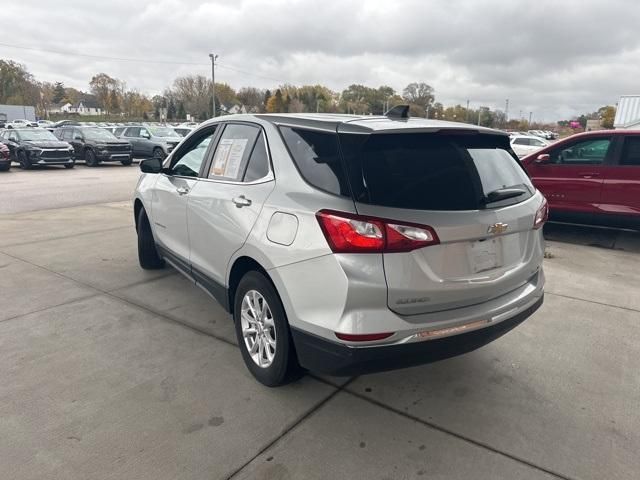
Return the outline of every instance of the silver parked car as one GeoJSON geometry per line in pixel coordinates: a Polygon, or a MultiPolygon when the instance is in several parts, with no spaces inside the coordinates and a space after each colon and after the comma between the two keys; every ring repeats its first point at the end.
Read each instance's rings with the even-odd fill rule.
{"type": "Polygon", "coordinates": [[[548,214],[546,199],[534,187],[510,149],[508,136],[502,132],[458,123],[408,118],[408,107],[395,107],[385,116],[356,116],[321,114],[232,115],[207,121],[194,130],[163,162],[156,158],[143,161],[134,203],[140,263],[143,268],[162,268],[165,260],[217,299],[233,316],[240,349],[248,369],[261,382],[272,387],[290,381],[303,369],[335,375],[366,373],[435,361],[474,350],[503,335],[530,316],[543,302],[543,226],[548,214]]]}

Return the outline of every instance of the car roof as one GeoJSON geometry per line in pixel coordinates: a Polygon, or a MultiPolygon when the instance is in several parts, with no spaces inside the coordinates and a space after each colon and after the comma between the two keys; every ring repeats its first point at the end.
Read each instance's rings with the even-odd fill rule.
{"type": "MultiPolygon", "coordinates": [[[[416,131],[465,130],[472,130],[492,134],[508,136],[505,132],[484,127],[468,124],[421,118],[398,118],[379,115],[360,115],[313,113],[301,113],[297,114],[257,114],[253,116],[278,125],[286,125],[326,129],[334,131],[340,126],[340,130],[346,132],[350,131],[367,133],[382,132],[394,132],[398,133],[416,131]]],[[[241,118],[246,115],[237,115],[241,118]]]]}

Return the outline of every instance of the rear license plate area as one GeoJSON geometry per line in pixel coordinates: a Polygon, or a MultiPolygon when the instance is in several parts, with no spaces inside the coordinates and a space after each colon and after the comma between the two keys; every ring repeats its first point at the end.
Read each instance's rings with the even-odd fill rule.
{"type": "Polygon", "coordinates": [[[493,238],[471,242],[468,248],[468,256],[470,267],[472,273],[477,273],[501,267],[503,265],[502,246],[502,242],[501,238],[493,238]]]}

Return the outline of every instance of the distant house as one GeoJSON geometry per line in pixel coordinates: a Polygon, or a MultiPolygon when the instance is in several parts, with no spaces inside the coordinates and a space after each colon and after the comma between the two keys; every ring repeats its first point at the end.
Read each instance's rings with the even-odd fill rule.
{"type": "Polygon", "coordinates": [[[72,108],[73,107],[71,103],[67,102],[61,102],[63,103],[55,104],[51,105],[48,111],[51,114],[57,114],[70,113],[72,108]]]}
{"type": "Polygon", "coordinates": [[[220,106],[221,110],[229,114],[246,114],[247,110],[244,105],[238,104],[233,105],[228,107],[224,105],[220,106]]]}
{"type": "Polygon", "coordinates": [[[52,105],[49,109],[49,114],[69,114],[85,116],[95,116],[103,114],[103,110],[99,107],[95,98],[91,96],[87,96],[74,104],[67,102],[52,105]]]}
{"type": "Polygon", "coordinates": [[[614,129],[640,129],[640,95],[624,95],[626,96],[621,96],[617,106],[616,115],[614,121],[614,129]]]}
{"type": "Polygon", "coordinates": [[[80,115],[102,115],[103,111],[101,107],[98,106],[96,99],[88,96],[83,99],[79,102],[73,107],[75,112],[80,115]]]}

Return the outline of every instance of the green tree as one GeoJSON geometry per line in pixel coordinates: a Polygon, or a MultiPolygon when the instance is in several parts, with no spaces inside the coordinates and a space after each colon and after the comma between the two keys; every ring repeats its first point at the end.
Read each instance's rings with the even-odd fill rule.
{"type": "Polygon", "coordinates": [[[177,118],[180,119],[185,119],[186,117],[186,113],[185,108],[183,102],[180,102],[178,105],[177,114],[177,118]]]}
{"type": "Polygon", "coordinates": [[[173,99],[171,98],[168,103],[167,110],[167,120],[174,120],[176,117],[176,108],[173,99]]]}
{"type": "Polygon", "coordinates": [[[434,101],[434,89],[429,85],[423,82],[415,82],[407,85],[403,91],[403,99],[411,105],[415,106],[417,110],[421,109],[425,114],[427,109],[434,101]]]}
{"type": "Polygon", "coordinates": [[[65,98],[66,94],[64,86],[62,82],[55,82],[53,89],[53,94],[52,101],[55,105],[61,103],[64,98],[65,98]]]}

